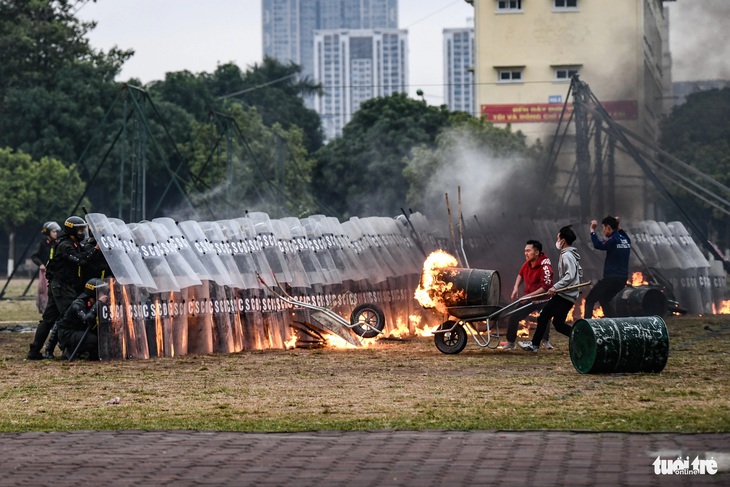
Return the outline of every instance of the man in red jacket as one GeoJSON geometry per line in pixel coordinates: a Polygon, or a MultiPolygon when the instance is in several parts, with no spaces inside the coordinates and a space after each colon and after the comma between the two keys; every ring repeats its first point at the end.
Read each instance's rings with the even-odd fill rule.
{"type": "MultiPolygon", "coordinates": [[[[542,244],[536,240],[527,240],[524,251],[525,261],[520,270],[515,282],[511,297],[513,301],[518,299],[520,286],[524,281],[524,293],[522,297],[526,298],[546,292],[553,284],[553,271],[550,259],[542,251],[542,244]]],[[[537,301],[526,299],[521,305],[514,305],[516,310],[529,303],[527,307],[509,316],[507,335],[507,342],[501,350],[516,350],[515,344],[519,323],[533,312],[541,310],[547,302],[547,298],[537,301]]],[[[553,348],[549,341],[549,337],[546,333],[541,344],[547,349],[553,348]]]]}

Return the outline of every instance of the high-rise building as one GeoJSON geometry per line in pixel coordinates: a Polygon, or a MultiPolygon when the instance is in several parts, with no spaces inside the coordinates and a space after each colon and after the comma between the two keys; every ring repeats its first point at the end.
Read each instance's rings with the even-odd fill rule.
{"type": "Polygon", "coordinates": [[[397,0],[262,0],[263,46],[264,55],[276,58],[284,62],[292,61],[303,66],[303,75],[312,76],[314,72],[314,62],[313,51],[315,30],[334,29],[356,29],[397,28],[397,0]]]}
{"type": "Polygon", "coordinates": [[[343,127],[347,124],[363,102],[373,97],[389,95],[394,92],[405,92],[408,84],[407,67],[407,34],[406,30],[388,29],[360,29],[358,30],[325,30],[315,31],[314,42],[314,80],[323,86],[324,94],[315,96],[314,109],[321,115],[325,136],[329,139],[339,135],[343,127]]]}
{"type": "MultiPolygon", "coordinates": [[[[615,120],[649,140],[657,140],[659,122],[667,108],[671,58],[666,55],[668,31],[668,9],[662,0],[467,0],[475,9],[475,66],[476,104],[481,115],[498,125],[511,124],[513,130],[521,130],[531,142],[540,139],[548,147],[554,136],[559,115],[567,96],[572,76],[577,73],[602,103],[615,120]]],[[[615,206],[605,211],[629,217],[646,217],[652,206],[646,179],[632,159],[617,152],[614,172],[610,176],[615,190],[615,206]]],[[[576,160],[574,131],[568,134],[557,169],[557,184],[567,188],[576,160]]],[[[588,211],[595,211],[574,198],[567,206],[588,211]]]]}
{"type": "Polygon", "coordinates": [[[448,28],[443,30],[444,60],[444,100],[449,109],[456,111],[463,111],[471,114],[475,114],[474,97],[474,29],[469,26],[464,28],[448,28]]]}

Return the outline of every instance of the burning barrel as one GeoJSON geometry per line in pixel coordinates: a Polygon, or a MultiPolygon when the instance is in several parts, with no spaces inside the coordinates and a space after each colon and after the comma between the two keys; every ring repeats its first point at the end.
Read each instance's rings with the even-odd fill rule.
{"type": "Polygon", "coordinates": [[[498,271],[465,268],[449,267],[439,271],[439,280],[445,283],[451,283],[452,287],[443,293],[443,301],[445,306],[450,307],[478,306],[482,307],[499,305],[501,289],[501,283],[498,271]]]}
{"type": "Polygon", "coordinates": [[[645,286],[639,286],[635,287],[626,287],[610,300],[608,316],[617,317],[658,316],[664,318],[668,313],[668,300],[662,291],[653,287],[645,286]]]}
{"type": "Polygon", "coordinates": [[[661,372],[667,363],[669,348],[669,339],[665,323],[660,316],[643,317],[588,319],[582,319],[575,322],[570,339],[570,354],[572,363],[579,373],[649,372],[661,372]]]}

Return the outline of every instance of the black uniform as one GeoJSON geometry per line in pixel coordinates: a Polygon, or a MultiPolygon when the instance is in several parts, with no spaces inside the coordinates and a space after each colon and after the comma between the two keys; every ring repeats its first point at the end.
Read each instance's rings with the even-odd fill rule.
{"type": "Polygon", "coordinates": [[[39,354],[41,349],[53,326],[83,289],[84,282],[81,269],[96,252],[94,249],[84,249],[81,244],[77,242],[73,236],[65,235],[58,240],[57,245],[51,250],[51,254],[47,267],[47,274],[50,285],[48,303],[40,321],[33,342],[30,346],[29,357],[39,354]]]}
{"type": "Polygon", "coordinates": [[[49,260],[52,247],[56,244],[57,240],[52,238],[49,236],[45,236],[38,244],[34,252],[31,256],[32,261],[38,266],[46,266],[49,260]]]}
{"type": "Polygon", "coordinates": [[[88,353],[89,360],[98,360],[98,339],[96,327],[97,309],[96,300],[90,297],[85,293],[81,293],[71,304],[65,312],[63,317],[58,323],[58,338],[61,349],[65,351],[66,355],[70,356],[79,344],[81,344],[77,353],[80,354],[88,353]],[[84,334],[88,326],[92,327],[84,338],[84,334]]]}

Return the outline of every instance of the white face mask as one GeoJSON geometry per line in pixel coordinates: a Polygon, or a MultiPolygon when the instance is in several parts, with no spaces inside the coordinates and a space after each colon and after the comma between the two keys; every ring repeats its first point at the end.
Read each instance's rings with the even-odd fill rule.
{"type": "Polygon", "coordinates": [[[562,248],[561,245],[560,240],[559,240],[555,242],[555,247],[559,250],[563,249],[562,248]]]}

